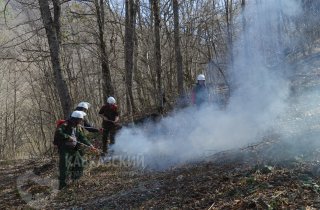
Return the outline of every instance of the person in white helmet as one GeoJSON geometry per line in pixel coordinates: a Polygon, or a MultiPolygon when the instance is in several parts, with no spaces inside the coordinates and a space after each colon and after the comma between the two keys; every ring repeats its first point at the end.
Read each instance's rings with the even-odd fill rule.
{"type": "Polygon", "coordinates": [[[71,117],[58,127],[55,135],[57,134],[59,138],[59,189],[63,189],[66,185],[66,178],[70,173],[72,180],[77,180],[82,176],[84,167],[84,161],[80,153],[80,144],[88,145],[92,150],[96,150],[94,146],[87,140],[83,133],[82,128],[80,125],[87,113],[80,111],[75,111],[71,113],[71,117]]]}
{"type": "Polygon", "coordinates": [[[205,103],[209,101],[209,92],[206,86],[205,81],[205,75],[203,74],[199,74],[197,77],[197,83],[195,87],[193,88],[192,93],[192,104],[197,105],[195,106],[199,107],[205,103]]]}
{"type": "Polygon", "coordinates": [[[102,125],[103,129],[102,146],[104,156],[107,152],[108,148],[108,139],[110,139],[110,141],[109,145],[111,146],[116,143],[115,142],[115,138],[116,132],[119,127],[119,115],[118,108],[116,104],[116,101],[114,97],[111,96],[107,98],[107,103],[101,107],[100,112],[99,110],[99,115],[103,120],[102,125]]]}
{"type": "MultiPolygon", "coordinates": [[[[83,122],[84,128],[89,132],[91,132],[95,133],[101,131],[97,128],[96,128],[85,118],[84,120],[83,118],[83,122]]],[[[90,108],[91,104],[87,102],[80,102],[75,109],[75,111],[82,111],[86,113],[87,113],[88,109],[90,108]]]]}

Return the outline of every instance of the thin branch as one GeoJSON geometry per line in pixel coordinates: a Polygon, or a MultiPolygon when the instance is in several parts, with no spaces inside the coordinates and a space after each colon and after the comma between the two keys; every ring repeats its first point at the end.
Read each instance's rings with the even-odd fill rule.
{"type": "Polygon", "coordinates": [[[44,53],[48,53],[48,54],[51,52],[47,51],[34,49],[30,49],[22,48],[22,51],[25,52],[33,52],[44,53]]]}
{"type": "Polygon", "coordinates": [[[38,31],[44,28],[43,26],[42,28],[40,28],[30,31],[28,31],[24,33],[19,36],[15,37],[1,45],[0,44],[0,48],[4,49],[14,47],[24,43],[28,41],[32,38],[38,34],[36,33],[35,33],[27,39],[22,41],[18,43],[13,45],[7,46],[6,45],[14,41],[19,38],[21,38],[21,37],[26,35],[32,32],[38,31]]]}
{"type": "Polygon", "coordinates": [[[21,63],[27,63],[40,62],[46,59],[43,58],[46,58],[51,57],[49,55],[47,56],[40,56],[42,57],[41,59],[27,60],[22,60],[18,58],[12,57],[0,57],[0,60],[14,60],[21,63]]]}
{"type": "Polygon", "coordinates": [[[80,13],[73,11],[70,10],[69,12],[72,14],[79,16],[95,16],[95,14],[93,13],[80,13]]]}
{"type": "Polygon", "coordinates": [[[31,23],[41,20],[41,18],[37,18],[39,19],[31,20],[24,22],[18,24],[12,27],[9,27],[7,24],[8,30],[12,30],[21,26],[31,23]]]}
{"type": "Polygon", "coordinates": [[[97,45],[97,43],[93,42],[64,42],[66,43],[62,43],[61,46],[76,45],[97,45]]]}
{"type": "Polygon", "coordinates": [[[6,13],[7,7],[9,3],[11,0],[8,0],[5,5],[4,8],[3,12],[4,14],[5,24],[7,27],[7,22],[6,13]]]}

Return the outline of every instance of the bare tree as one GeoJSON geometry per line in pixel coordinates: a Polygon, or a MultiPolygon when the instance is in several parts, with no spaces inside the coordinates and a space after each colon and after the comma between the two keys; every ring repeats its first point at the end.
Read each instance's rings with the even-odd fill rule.
{"type": "Polygon", "coordinates": [[[154,45],[154,52],[155,66],[157,78],[157,98],[158,108],[159,108],[161,112],[163,108],[163,96],[162,81],[161,74],[162,76],[161,61],[161,54],[160,35],[160,16],[159,1],[157,0],[153,0],[152,9],[154,17],[154,36],[155,40],[154,45]]]}
{"type": "Polygon", "coordinates": [[[46,32],[48,42],[49,46],[51,61],[53,69],[56,86],[59,94],[60,102],[62,106],[64,116],[66,119],[69,115],[71,110],[71,98],[64,78],[61,67],[60,54],[60,39],[59,41],[60,35],[60,4],[59,0],[52,0],[54,9],[54,19],[52,17],[49,5],[49,0],[39,0],[40,11],[42,19],[46,32]]]}
{"type": "Polygon", "coordinates": [[[133,78],[133,70],[134,64],[133,66],[134,48],[135,48],[134,43],[135,27],[136,23],[137,3],[132,0],[126,0],[125,3],[125,57],[125,63],[126,77],[125,75],[126,80],[127,102],[128,109],[129,113],[131,113],[135,111],[135,106],[133,94],[133,84],[132,86],[133,78]]]}
{"type": "Polygon", "coordinates": [[[112,95],[112,97],[115,93],[112,83],[110,70],[109,65],[108,53],[107,53],[105,41],[105,12],[104,10],[105,6],[105,1],[103,0],[94,0],[95,7],[96,11],[96,19],[98,27],[98,36],[99,40],[100,58],[101,64],[103,83],[103,94],[104,98],[105,98],[112,95]]]}
{"type": "Polygon", "coordinates": [[[175,49],[177,76],[178,92],[180,97],[183,98],[184,96],[184,87],[183,68],[182,59],[180,45],[180,41],[179,22],[179,7],[178,0],[172,0],[173,9],[174,21],[174,37],[175,49]]]}
{"type": "Polygon", "coordinates": [[[233,38],[232,31],[233,13],[233,0],[224,0],[225,12],[226,23],[227,31],[227,44],[230,57],[230,62],[232,66],[233,64],[234,57],[233,52],[233,38]]]}

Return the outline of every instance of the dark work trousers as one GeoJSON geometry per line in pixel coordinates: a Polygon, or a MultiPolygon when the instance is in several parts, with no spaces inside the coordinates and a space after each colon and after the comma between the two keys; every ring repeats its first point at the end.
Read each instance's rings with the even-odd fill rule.
{"type": "Polygon", "coordinates": [[[108,127],[110,128],[104,128],[102,140],[102,147],[103,153],[106,153],[108,149],[108,140],[109,138],[110,142],[109,144],[111,145],[115,144],[115,139],[116,129],[114,128],[108,127]]]}
{"type": "Polygon", "coordinates": [[[71,174],[71,178],[73,181],[79,179],[83,174],[84,165],[84,161],[79,151],[79,150],[70,149],[64,148],[60,148],[59,151],[59,189],[61,189],[67,185],[66,182],[67,176],[71,174]]]}

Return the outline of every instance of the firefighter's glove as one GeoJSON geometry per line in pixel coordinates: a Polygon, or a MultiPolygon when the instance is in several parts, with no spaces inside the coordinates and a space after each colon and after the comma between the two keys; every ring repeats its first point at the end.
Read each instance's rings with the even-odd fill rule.
{"type": "Polygon", "coordinates": [[[99,153],[98,149],[96,148],[92,145],[90,147],[90,152],[95,153],[95,154],[99,153]]]}
{"type": "Polygon", "coordinates": [[[101,127],[99,130],[99,134],[100,132],[102,134],[104,131],[103,127],[102,129],[101,127]]]}

